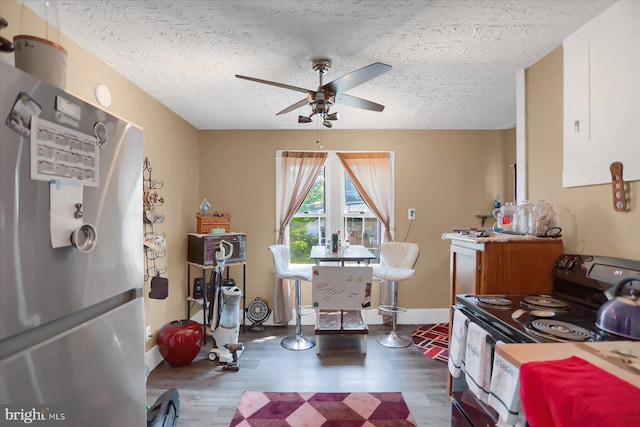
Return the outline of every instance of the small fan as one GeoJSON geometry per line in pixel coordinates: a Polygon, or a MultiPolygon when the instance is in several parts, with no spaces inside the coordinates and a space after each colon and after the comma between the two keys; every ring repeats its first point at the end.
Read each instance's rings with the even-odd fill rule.
{"type": "Polygon", "coordinates": [[[264,331],[263,323],[267,320],[271,313],[271,310],[270,310],[266,300],[256,296],[255,300],[250,303],[247,309],[247,317],[252,323],[249,330],[253,332],[260,332],[264,331]]]}

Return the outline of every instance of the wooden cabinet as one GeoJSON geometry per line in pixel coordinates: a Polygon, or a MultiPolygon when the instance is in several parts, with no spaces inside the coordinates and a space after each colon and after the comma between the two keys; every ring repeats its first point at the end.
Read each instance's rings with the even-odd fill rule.
{"type": "MultiPolygon", "coordinates": [[[[450,254],[450,301],[453,306],[457,294],[501,294],[524,295],[551,294],[553,287],[553,280],[551,275],[554,264],[563,252],[563,242],[559,239],[545,239],[526,236],[511,236],[503,235],[498,237],[476,238],[446,233],[443,237],[451,239],[450,254]]],[[[451,396],[451,377],[449,374],[447,387],[449,396],[451,396]]],[[[452,320],[450,312],[450,326],[452,320]]]]}
{"type": "Polygon", "coordinates": [[[230,233],[231,213],[226,213],[215,212],[213,213],[200,213],[196,214],[197,222],[197,234],[208,234],[212,228],[223,228],[226,233],[230,233]]]}
{"type": "Polygon", "coordinates": [[[515,236],[511,239],[506,237],[477,239],[452,234],[450,252],[450,300],[453,305],[457,294],[536,294],[551,293],[553,286],[551,272],[555,262],[563,252],[563,245],[561,239],[540,239],[515,236]]]}

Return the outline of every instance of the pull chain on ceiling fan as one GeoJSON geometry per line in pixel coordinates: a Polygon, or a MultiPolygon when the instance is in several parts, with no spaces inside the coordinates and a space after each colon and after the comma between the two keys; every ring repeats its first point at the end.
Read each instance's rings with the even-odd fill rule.
{"type": "Polygon", "coordinates": [[[344,92],[368,81],[388,71],[393,67],[389,65],[377,62],[342,76],[326,84],[323,84],[323,75],[329,71],[331,66],[331,61],[327,59],[315,59],[312,64],[313,68],[319,75],[319,87],[315,91],[307,89],[271,81],[239,75],[235,75],[238,78],[300,92],[308,94],[305,98],[284,109],[275,115],[279,115],[287,113],[302,107],[308,104],[311,108],[311,114],[307,116],[298,116],[298,123],[311,123],[313,115],[319,115],[322,119],[322,124],[329,129],[333,126],[331,122],[339,119],[338,112],[330,113],[330,109],[333,104],[340,104],[362,109],[379,112],[383,111],[384,106],[364,99],[345,94],[344,92]]]}

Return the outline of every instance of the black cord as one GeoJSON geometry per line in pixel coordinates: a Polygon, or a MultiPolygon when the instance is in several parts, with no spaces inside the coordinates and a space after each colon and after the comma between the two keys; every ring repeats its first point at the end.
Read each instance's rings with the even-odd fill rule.
{"type": "Polygon", "coordinates": [[[403,242],[406,242],[406,240],[412,227],[412,225],[414,221],[414,219],[411,219],[410,222],[410,224],[404,239],[403,242]]]}

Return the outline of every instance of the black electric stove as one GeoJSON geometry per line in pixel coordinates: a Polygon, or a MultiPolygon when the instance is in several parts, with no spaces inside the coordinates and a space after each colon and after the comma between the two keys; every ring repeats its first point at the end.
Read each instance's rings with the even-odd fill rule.
{"type": "Polygon", "coordinates": [[[478,317],[501,331],[509,337],[509,341],[514,343],[539,342],[564,342],[597,341],[623,339],[600,330],[595,326],[597,311],[570,303],[562,298],[549,295],[464,295],[457,296],[457,302],[470,310],[478,317]]]}
{"type": "MultiPolygon", "coordinates": [[[[631,275],[638,275],[640,271],[640,261],[606,257],[571,255],[564,255],[555,263],[553,270],[554,287],[552,295],[479,295],[461,294],[456,297],[456,301],[463,311],[471,314],[479,320],[497,329],[506,336],[507,342],[561,342],[602,341],[628,339],[600,330],[596,325],[597,311],[605,301],[604,291],[610,288],[622,278],[631,275]]],[[[640,294],[640,284],[634,283],[622,291],[627,294],[635,290],[640,294]]]]}
{"type": "MultiPolygon", "coordinates": [[[[469,320],[488,332],[487,341],[493,352],[497,342],[512,343],[541,343],[627,340],[627,338],[608,333],[599,329],[596,325],[598,310],[607,300],[603,293],[625,277],[640,274],[640,261],[606,257],[578,255],[562,255],[553,266],[553,292],[549,295],[477,295],[465,294],[457,295],[453,310],[460,310],[469,320]]],[[[494,409],[475,398],[466,384],[464,371],[459,376],[452,379],[452,427],[483,427],[497,424],[498,416],[494,409]]],[[[623,290],[622,294],[640,293],[640,283],[634,282],[623,290]]]]}

